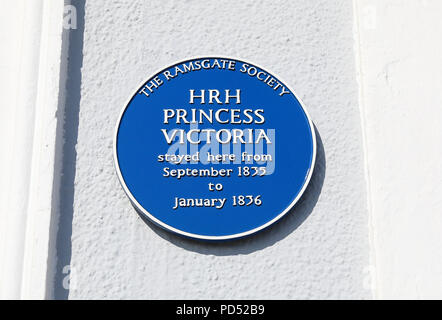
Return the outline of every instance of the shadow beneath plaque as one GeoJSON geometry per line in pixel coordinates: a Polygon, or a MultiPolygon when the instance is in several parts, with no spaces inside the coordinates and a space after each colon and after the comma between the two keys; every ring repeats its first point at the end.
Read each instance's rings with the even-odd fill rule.
{"type": "Polygon", "coordinates": [[[317,151],[315,167],[309,185],[300,199],[290,211],[285,216],[275,223],[255,234],[246,237],[233,240],[221,241],[206,241],[196,240],[172,233],[163,229],[152,222],[142,214],[134,207],[137,212],[145,223],[156,233],[164,239],[183,249],[209,255],[226,256],[230,255],[247,254],[260,250],[273,245],[283,239],[297,229],[307,218],[312,212],[317,202],[321,192],[326,172],[326,159],[323,144],[319,133],[315,127],[317,146],[317,151]]]}

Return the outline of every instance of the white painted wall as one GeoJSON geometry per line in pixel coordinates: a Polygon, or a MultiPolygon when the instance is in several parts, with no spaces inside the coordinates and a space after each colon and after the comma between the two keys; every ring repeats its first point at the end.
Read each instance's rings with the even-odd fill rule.
{"type": "Polygon", "coordinates": [[[39,41],[35,39],[40,35],[40,1],[36,1],[26,10],[25,1],[16,1],[12,3],[2,0],[0,14],[1,27],[0,32],[0,39],[2,46],[0,53],[0,94],[1,98],[0,119],[0,145],[2,152],[0,159],[0,209],[0,284],[0,298],[20,298],[20,292],[24,246],[24,238],[26,225],[27,195],[29,186],[30,174],[34,111],[33,103],[36,95],[36,87],[34,81],[38,72],[38,54],[29,54],[29,52],[39,52],[39,41]],[[20,95],[20,88],[22,84],[28,89],[20,95]]]}
{"type": "MultiPolygon", "coordinates": [[[[78,121],[78,132],[73,128],[71,134],[79,136],[70,147],[75,148],[76,164],[65,174],[72,177],[73,189],[73,199],[62,202],[62,214],[72,214],[72,221],[65,221],[66,237],[72,223],[71,255],[59,267],[59,272],[68,262],[74,273],[75,284],[69,293],[69,298],[292,298],[371,298],[370,286],[364,286],[369,258],[368,229],[362,143],[355,64],[353,32],[353,9],[351,1],[215,1],[122,1],[86,1],[84,39],[76,39],[83,45],[81,66],[81,86],[75,78],[68,85],[68,91],[80,89],[78,114],[71,114],[68,123],[78,121]],[[267,231],[252,238],[231,243],[207,244],[178,238],[148,225],[139,218],[120,186],[113,167],[112,150],[112,134],[120,109],[141,81],[160,67],[191,55],[222,54],[241,57],[269,67],[289,82],[304,101],[317,127],[321,142],[317,167],[311,185],[301,202],[289,216],[267,231]]],[[[56,288],[56,297],[66,297],[63,288],[56,288]]],[[[75,103],[68,97],[67,109],[75,108],[75,103]]]]}
{"type": "Polygon", "coordinates": [[[69,31],[69,38],[63,37],[61,14],[64,2],[48,0],[24,1],[0,0],[0,103],[0,255],[0,298],[293,298],[441,298],[442,262],[441,218],[442,198],[441,107],[442,64],[439,58],[442,4],[438,0],[232,1],[185,1],[99,0],[89,1],[73,0],[78,16],[77,29],[69,31]],[[318,131],[319,140],[317,166],[310,186],[293,212],[269,230],[250,238],[230,243],[207,244],[178,238],[143,222],[138,216],[120,187],[113,168],[112,134],[120,109],[142,79],[161,67],[190,56],[210,54],[243,57],[273,70],[289,82],[306,104],[318,131]]]}
{"type": "Polygon", "coordinates": [[[58,200],[58,181],[60,176],[57,147],[63,137],[58,116],[63,115],[63,108],[59,103],[63,98],[64,71],[63,39],[63,17],[64,1],[40,0],[30,1],[22,0],[12,1],[0,0],[0,42],[2,46],[0,57],[0,153],[0,298],[12,299],[25,298],[44,298],[46,294],[47,275],[53,276],[51,269],[51,246],[58,200]]]}
{"type": "Polygon", "coordinates": [[[374,237],[374,250],[376,255],[377,287],[376,293],[378,298],[442,298],[442,126],[442,65],[440,36],[442,32],[442,2],[437,0],[418,1],[414,0],[356,0],[359,29],[358,49],[360,61],[361,98],[366,136],[369,189],[374,237]]]}

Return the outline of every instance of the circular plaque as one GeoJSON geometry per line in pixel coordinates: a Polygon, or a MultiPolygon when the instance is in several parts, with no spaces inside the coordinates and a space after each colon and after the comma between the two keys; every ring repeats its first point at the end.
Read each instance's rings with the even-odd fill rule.
{"type": "Polygon", "coordinates": [[[311,178],[316,156],[316,143],[314,127],[301,101],[289,87],[277,76],[254,64],[237,59],[218,57],[202,57],[182,61],[163,69],[149,77],[133,94],[121,112],[115,132],[114,155],[117,173],[124,190],[138,211],[156,224],[168,230],[187,237],[209,240],[225,240],[246,236],[266,228],[286,214],[300,198],[311,178]]]}

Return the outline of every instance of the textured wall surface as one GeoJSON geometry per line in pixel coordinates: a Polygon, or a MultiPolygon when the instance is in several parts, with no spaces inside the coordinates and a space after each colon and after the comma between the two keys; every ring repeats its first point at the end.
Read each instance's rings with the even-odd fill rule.
{"type": "Polygon", "coordinates": [[[366,199],[354,51],[352,2],[348,0],[282,1],[187,1],[95,0],[86,2],[84,9],[78,2],[79,28],[71,37],[64,168],[61,210],[62,215],[58,245],[59,264],[55,292],[56,298],[257,298],[371,298],[371,290],[364,285],[365,276],[364,269],[369,263],[366,199]],[[209,54],[227,55],[249,60],[273,71],[288,83],[304,101],[318,130],[319,140],[317,164],[311,183],[302,199],[283,220],[260,234],[239,241],[214,244],[200,243],[171,235],[143,221],[134,210],[119,184],[113,165],[112,148],[113,131],[121,108],[140,82],[159,68],[188,57],[209,54]],[[72,276],[69,293],[58,284],[63,277],[62,268],[69,264],[72,276]]]}

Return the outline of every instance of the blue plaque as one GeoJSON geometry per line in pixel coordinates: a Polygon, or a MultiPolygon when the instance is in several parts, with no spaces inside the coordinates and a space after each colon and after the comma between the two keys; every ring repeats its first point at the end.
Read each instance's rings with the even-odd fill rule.
{"type": "Polygon", "coordinates": [[[247,236],[268,227],[286,214],[300,198],[309,183],[315,163],[316,147],[314,127],[301,101],[290,88],[275,75],[254,64],[237,59],[216,57],[203,57],[179,62],[154,74],[137,89],[121,112],[115,132],[114,153],[117,173],[124,190],[140,213],[161,227],[187,237],[209,240],[224,240],[247,236]]]}

